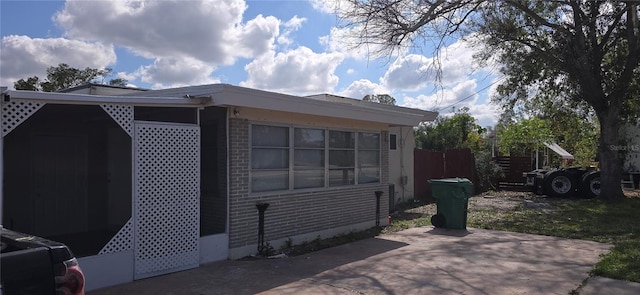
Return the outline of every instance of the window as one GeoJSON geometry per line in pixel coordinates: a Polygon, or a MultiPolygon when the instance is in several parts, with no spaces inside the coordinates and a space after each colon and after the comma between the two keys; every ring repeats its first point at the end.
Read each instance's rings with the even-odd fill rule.
{"type": "Polygon", "coordinates": [[[322,129],[312,129],[294,128],[294,189],[307,188],[324,187],[325,179],[325,131],[322,129]]]}
{"type": "Polygon", "coordinates": [[[329,186],[337,186],[355,184],[355,132],[335,131],[329,131],[329,186]]]}
{"type": "Polygon", "coordinates": [[[280,190],[285,190],[289,188],[289,129],[286,127],[279,127],[259,125],[252,125],[251,140],[252,140],[251,169],[251,185],[252,191],[256,192],[280,190]]]}
{"type": "Polygon", "coordinates": [[[258,192],[331,187],[370,183],[380,183],[380,133],[331,130],[312,128],[287,127],[260,125],[251,125],[251,192],[258,192]]]}
{"type": "Polygon", "coordinates": [[[374,183],[379,182],[380,178],[380,134],[376,133],[358,133],[358,183],[374,183]]]}
{"type": "Polygon", "coordinates": [[[389,149],[392,150],[397,150],[397,135],[395,134],[389,134],[389,149]]]}

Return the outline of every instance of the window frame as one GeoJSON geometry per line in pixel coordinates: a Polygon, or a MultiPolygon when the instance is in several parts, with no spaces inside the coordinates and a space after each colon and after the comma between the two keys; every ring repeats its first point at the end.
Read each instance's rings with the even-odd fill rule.
{"type": "Polygon", "coordinates": [[[358,157],[357,153],[358,143],[358,131],[354,130],[342,129],[327,129],[327,155],[327,174],[326,187],[343,187],[347,186],[358,185],[357,176],[357,169],[358,163],[357,161],[358,157]],[[330,147],[330,138],[331,132],[351,133],[353,137],[353,147],[330,147]],[[338,152],[353,152],[353,165],[343,166],[331,167],[331,151],[338,152]],[[331,185],[331,171],[338,171],[340,170],[348,172],[351,171],[353,174],[353,184],[345,184],[331,185]]]}
{"type": "Polygon", "coordinates": [[[393,133],[389,133],[389,150],[392,151],[396,151],[397,149],[397,134],[393,133]]]}
{"type": "MultiPolygon", "coordinates": [[[[383,131],[377,130],[368,130],[337,128],[333,128],[318,126],[311,126],[273,123],[255,121],[257,122],[249,122],[249,159],[248,163],[249,177],[249,193],[252,195],[262,195],[278,193],[309,191],[313,191],[351,187],[373,185],[377,185],[381,184],[382,176],[382,159],[383,131]],[[288,185],[287,189],[277,190],[255,191],[252,184],[255,170],[260,170],[253,168],[253,164],[254,148],[266,148],[262,146],[253,147],[253,139],[254,125],[273,127],[277,127],[288,128],[288,148],[282,147],[288,151],[288,185]],[[330,138],[331,131],[342,132],[349,132],[353,134],[354,139],[353,149],[339,148],[332,150],[348,150],[353,151],[353,167],[349,167],[353,172],[353,183],[349,184],[330,185],[330,172],[331,168],[330,163],[330,138]],[[322,186],[296,188],[295,177],[296,171],[310,171],[319,169],[296,169],[295,162],[296,164],[295,154],[296,150],[323,150],[324,159],[323,168],[324,169],[322,186]],[[378,135],[378,173],[377,182],[360,183],[358,178],[360,166],[359,161],[359,141],[360,133],[369,133],[378,135]],[[295,129],[303,129],[322,130],[324,137],[324,147],[296,147],[295,134],[295,129]]],[[[365,152],[373,149],[364,149],[365,152]]]]}
{"type": "Polygon", "coordinates": [[[290,132],[292,133],[290,149],[291,153],[291,158],[292,163],[291,168],[291,185],[289,186],[289,190],[295,190],[312,189],[325,188],[327,180],[327,152],[326,152],[328,143],[327,136],[327,132],[326,128],[303,127],[299,126],[290,126],[290,132]],[[323,142],[322,147],[314,147],[296,146],[296,140],[295,136],[296,134],[296,129],[321,130],[323,137],[323,142]],[[296,151],[322,151],[322,166],[308,168],[297,168],[296,163],[296,151]],[[306,187],[302,187],[296,188],[296,184],[295,180],[296,176],[296,171],[320,171],[320,167],[323,172],[322,175],[322,180],[323,184],[320,186],[306,187]]]}
{"type": "MultiPolygon", "coordinates": [[[[253,193],[254,188],[253,183],[254,175],[254,171],[286,171],[287,175],[287,188],[291,188],[291,157],[290,153],[291,137],[291,132],[289,127],[285,125],[272,124],[252,123],[249,127],[249,159],[248,163],[249,167],[249,178],[248,185],[251,192],[253,193]],[[277,146],[254,146],[253,136],[254,132],[254,126],[261,126],[281,128],[287,128],[287,145],[279,147],[277,146]],[[275,168],[253,169],[253,163],[254,149],[262,150],[271,149],[279,149],[283,150],[287,152],[287,156],[286,160],[287,166],[286,168],[275,168]]],[[[278,191],[283,191],[279,189],[274,190],[263,190],[257,191],[254,193],[266,193],[278,191]]]]}

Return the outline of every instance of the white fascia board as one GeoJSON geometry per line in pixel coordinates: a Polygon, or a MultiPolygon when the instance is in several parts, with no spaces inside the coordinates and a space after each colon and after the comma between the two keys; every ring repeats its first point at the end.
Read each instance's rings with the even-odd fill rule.
{"type": "Polygon", "coordinates": [[[425,119],[423,113],[405,112],[358,106],[346,103],[332,102],[258,90],[227,85],[216,85],[218,86],[215,92],[211,94],[213,101],[213,105],[222,106],[231,106],[257,108],[261,109],[296,113],[358,120],[385,123],[394,126],[416,126],[425,119]]]}
{"type": "Polygon", "coordinates": [[[429,111],[401,106],[384,104],[372,102],[364,101],[357,99],[345,97],[329,94],[319,94],[317,95],[305,96],[308,98],[319,100],[345,103],[361,107],[365,107],[397,112],[405,113],[409,113],[419,115],[423,117],[423,122],[433,121],[437,118],[438,114],[437,112],[429,111]]]}
{"type": "Polygon", "coordinates": [[[6,97],[3,99],[18,99],[43,101],[48,103],[65,104],[100,105],[101,104],[123,104],[139,106],[174,107],[203,107],[210,103],[211,99],[207,97],[189,98],[177,98],[137,96],[116,96],[100,95],[78,94],[50,92],[42,92],[19,90],[8,90],[1,93],[6,97]]]}

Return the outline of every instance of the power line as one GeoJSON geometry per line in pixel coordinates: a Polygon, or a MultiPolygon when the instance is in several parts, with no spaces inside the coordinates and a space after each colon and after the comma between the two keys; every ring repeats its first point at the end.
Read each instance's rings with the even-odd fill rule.
{"type": "Polygon", "coordinates": [[[440,108],[437,110],[438,112],[444,109],[447,109],[468,99],[473,97],[483,91],[487,89],[495,84],[504,80],[504,77],[501,78],[495,81],[481,89],[466,97],[465,97],[454,103],[445,107],[440,108]]]}

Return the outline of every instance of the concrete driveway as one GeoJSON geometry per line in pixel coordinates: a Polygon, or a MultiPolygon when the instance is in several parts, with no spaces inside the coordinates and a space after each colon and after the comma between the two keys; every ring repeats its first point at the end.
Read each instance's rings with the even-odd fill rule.
{"type": "Polygon", "coordinates": [[[89,295],[122,294],[360,294],[567,294],[581,285],[601,254],[606,253],[611,245],[585,241],[564,239],[553,237],[476,229],[460,230],[436,229],[432,227],[420,227],[294,257],[264,260],[225,261],[204,265],[199,268],[90,292],[89,295]]]}

